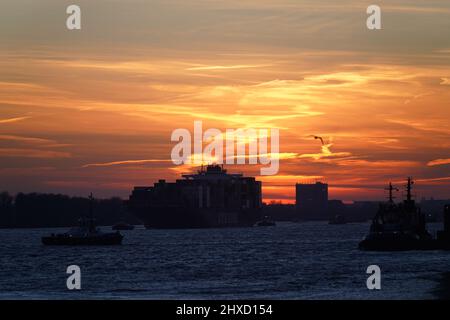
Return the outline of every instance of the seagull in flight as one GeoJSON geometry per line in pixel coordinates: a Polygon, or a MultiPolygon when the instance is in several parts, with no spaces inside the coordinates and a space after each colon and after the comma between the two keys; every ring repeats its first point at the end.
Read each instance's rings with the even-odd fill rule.
{"type": "Polygon", "coordinates": [[[323,146],[324,144],[324,142],[322,137],[314,135],[312,135],[310,136],[315,138],[313,139],[319,139],[321,142],[323,146]]]}

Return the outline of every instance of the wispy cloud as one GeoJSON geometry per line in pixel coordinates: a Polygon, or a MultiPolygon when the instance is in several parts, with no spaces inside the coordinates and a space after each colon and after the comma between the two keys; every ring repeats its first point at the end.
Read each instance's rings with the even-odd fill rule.
{"type": "Polygon", "coordinates": [[[450,78],[444,77],[445,78],[441,78],[440,86],[441,85],[450,85],[450,78]]]}
{"type": "Polygon", "coordinates": [[[30,116],[25,116],[23,117],[19,117],[3,119],[0,119],[0,124],[7,123],[11,123],[20,121],[25,120],[31,118],[30,116]]]}
{"type": "Polygon", "coordinates": [[[414,95],[414,96],[409,99],[405,100],[404,104],[408,104],[413,100],[415,100],[423,98],[431,95],[435,93],[433,92],[426,92],[428,93],[423,93],[414,95]]]}
{"type": "Polygon", "coordinates": [[[53,144],[56,142],[53,140],[45,139],[41,138],[31,137],[18,136],[12,135],[0,135],[0,140],[6,140],[22,142],[29,143],[45,144],[49,143],[53,144]]]}
{"type": "Polygon", "coordinates": [[[450,164],[450,158],[446,159],[438,159],[430,161],[427,164],[427,166],[434,166],[450,164]]]}
{"type": "Polygon", "coordinates": [[[167,162],[171,162],[171,160],[163,159],[147,159],[143,160],[127,160],[117,161],[102,163],[92,163],[81,166],[84,168],[93,167],[106,167],[120,165],[126,165],[143,164],[150,163],[167,162]]]}
{"type": "Polygon", "coordinates": [[[351,156],[351,152],[332,152],[330,149],[333,144],[329,143],[321,146],[321,151],[320,153],[306,154],[302,154],[298,157],[302,159],[307,158],[311,158],[315,160],[319,160],[323,158],[339,158],[351,156]]]}
{"type": "Polygon", "coordinates": [[[359,167],[370,168],[368,167],[385,168],[406,168],[419,167],[421,163],[417,161],[399,160],[372,160],[372,161],[361,159],[344,159],[336,163],[340,166],[359,167]]]}
{"type": "Polygon", "coordinates": [[[191,71],[200,71],[219,70],[223,70],[238,69],[257,68],[265,67],[269,67],[271,65],[230,65],[226,66],[220,65],[216,65],[212,66],[200,66],[187,68],[186,70],[191,71]]]}
{"type": "Polygon", "coordinates": [[[0,148],[0,157],[8,157],[31,158],[70,158],[71,154],[68,152],[53,151],[34,149],[7,148],[0,148]]]}
{"type": "Polygon", "coordinates": [[[382,8],[387,10],[385,11],[400,12],[404,12],[422,14],[428,13],[429,14],[442,14],[446,15],[450,14],[450,9],[446,6],[425,6],[403,5],[390,5],[392,6],[387,5],[382,8]]]}
{"type": "Polygon", "coordinates": [[[438,177],[436,178],[425,178],[417,179],[414,181],[421,182],[435,182],[446,181],[450,180],[450,177],[438,177]]]}

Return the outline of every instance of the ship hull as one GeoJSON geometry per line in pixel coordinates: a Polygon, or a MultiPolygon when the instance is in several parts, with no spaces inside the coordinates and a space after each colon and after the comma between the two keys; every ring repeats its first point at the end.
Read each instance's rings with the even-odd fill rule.
{"type": "Polygon", "coordinates": [[[276,223],[274,222],[261,222],[257,223],[257,226],[262,227],[267,227],[276,226],[276,223]]]}
{"type": "Polygon", "coordinates": [[[56,236],[42,237],[42,243],[45,245],[51,245],[56,246],[54,245],[69,246],[86,246],[109,245],[121,245],[123,238],[123,236],[119,234],[110,234],[108,235],[97,236],[87,237],[80,237],[60,236],[56,236]]]}
{"type": "Polygon", "coordinates": [[[434,240],[423,240],[405,241],[375,240],[369,240],[365,239],[359,243],[359,249],[367,251],[401,251],[424,250],[436,250],[441,249],[437,242],[434,240]]]}
{"type": "Polygon", "coordinates": [[[396,233],[390,233],[386,234],[371,234],[359,243],[359,249],[369,251],[400,251],[423,250],[441,250],[446,248],[446,242],[436,240],[430,237],[425,237],[421,238],[415,235],[396,233]]]}
{"type": "Polygon", "coordinates": [[[260,218],[261,214],[260,210],[255,209],[238,211],[224,211],[192,209],[179,207],[165,207],[149,206],[132,211],[144,224],[147,229],[183,229],[206,228],[248,227],[253,226],[260,218]]]}
{"type": "Polygon", "coordinates": [[[132,225],[128,226],[114,226],[113,225],[112,230],[119,231],[134,230],[135,227],[132,225]]]}

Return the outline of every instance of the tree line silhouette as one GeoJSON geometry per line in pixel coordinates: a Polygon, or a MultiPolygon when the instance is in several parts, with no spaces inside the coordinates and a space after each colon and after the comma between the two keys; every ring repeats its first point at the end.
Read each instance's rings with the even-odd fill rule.
{"type": "MultiPolygon", "coordinates": [[[[11,195],[7,192],[0,192],[0,228],[29,228],[52,227],[67,227],[77,225],[78,219],[82,216],[88,216],[90,201],[87,197],[72,197],[60,194],[52,194],[30,193],[29,194],[19,193],[15,196],[11,195]]],[[[133,224],[139,224],[140,222],[128,212],[123,200],[117,197],[107,199],[95,199],[93,205],[94,216],[98,225],[112,225],[120,221],[122,221],[133,224]]]]}

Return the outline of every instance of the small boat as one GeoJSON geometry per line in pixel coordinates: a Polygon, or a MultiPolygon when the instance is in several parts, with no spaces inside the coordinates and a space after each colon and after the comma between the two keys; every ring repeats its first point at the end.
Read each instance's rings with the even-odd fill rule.
{"type": "Polygon", "coordinates": [[[112,226],[112,230],[133,230],[135,228],[134,225],[128,224],[124,222],[119,222],[112,226]]]}
{"type": "Polygon", "coordinates": [[[256,223],[256,226],[262,227],[267,226],[276,226],[276,225],[275,221],[271,220],[268,216],[265,216],[262,220],[256,223]]]}
{"type": "Polygon", "coordinates": [[[59,234],[52,234],[49,236],[44,236],[41,240],[44,245],[65,245],[69,246],[82,245],[119,245],[122,243],[123,237],[119,232],[108,233],[104,233],[96,226],[92,211],[93,198],[91,193],[90,198],[90,211],[89,218],[83,217],[79,219],[79,226],[71,229],[68,232],[59,234]]]}

